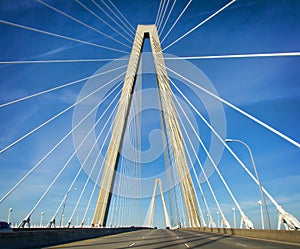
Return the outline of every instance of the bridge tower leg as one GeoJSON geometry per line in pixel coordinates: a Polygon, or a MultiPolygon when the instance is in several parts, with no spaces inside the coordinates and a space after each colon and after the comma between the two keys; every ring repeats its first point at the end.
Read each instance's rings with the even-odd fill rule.
{"type": "Polygon", "coordinates": [[[168,78],[157,30],[155,25],[138,25],[130,57],[119,104],[114,123],[113,131],[108,150],[99,191],[96,207],[93,220],[93,225],[99,227],[106,226],[106,224],[114,180],[114,176],[119,157],[119,153],[122,143],[132,96],[143,45],[145,38],[149,38],[153,55],[156,73],[159,96],[161,102],[163,113],[165,123],[170,135],[170,141],[174,155],[177,171],[189,226],[192,227],[199,227],[201,224],[192,181],[189,171],[182,139],[182,134],[178,122],[176,110],[173,102],[171,89],[168,78]]]}

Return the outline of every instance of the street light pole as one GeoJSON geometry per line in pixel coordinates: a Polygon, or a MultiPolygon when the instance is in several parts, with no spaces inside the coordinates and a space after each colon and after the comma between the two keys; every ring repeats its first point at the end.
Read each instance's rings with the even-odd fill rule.
{"type": "Polygon", "coordinates": [[[62,223],[63,225],[64,218],[64,214],[62,214],[61,217],[60,224],[60,228],[62,223]]]}
{"type": "Polygon", "coordinates": [[[263,230],[264,228],[264,221],[263,214],[262,205],[262,201],[260,200],[259,199],[258,203],[260,207],[261,220],[262,226],[261,224],[262,228],[263,230]]]}
{"type": "Polygon", "coordinates": [[[10,224],[10,221],[11,213],[13,210],[13,208],[9,208],[8,216],[8,220],[7,223],[10,224]]]}
{"type": "Polygon", "coordinates": [[[44,211],[41,212],[40,221],[40,229],[42,226],[42,221],[43,219],[44,211]]]}
{"type": "Polygon", "coordinates": [[[209,224],[210,218],[209,214],[207,214],[207,217],[208,223],[207,223],[209,227],[210,222],[209,224]]]}
{"type": "Polygon", "coordinates": [[[236,227],[236,209],[233,207],[232,209],[233,213],[234,227],[235,229],[236,227]]]}
{"type": "Polygon", "coordinates": [[[255,173],[256,177],[259,187],[260,194],[262,199],[262,203],[263,203],[265,209],[268,226],[269,231],[271,228],[269,214],[265,199],[261,184],[258,174],[256,166],[252,152],[249,146],[244,142],[240,140],[236,139],[226,139],[225,142],[236,142],[240,143],[246,147],[250,155],[252,163],[255,173]]]}
{"type": "Polygon", "coordinates": [[[66,202],[68,195],[71,190],[77,190],[77,188],[73,188],[69,189],[65,195],[64,200],[62,212],[60,222],[60,227],[61,227],[63,222],[64,212],[66,204],[66,202]]]}

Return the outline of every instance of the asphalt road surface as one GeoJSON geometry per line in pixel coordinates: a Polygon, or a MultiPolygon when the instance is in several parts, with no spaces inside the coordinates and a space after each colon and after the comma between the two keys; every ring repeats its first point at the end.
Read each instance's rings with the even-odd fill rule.
{"type": "Polygon", "coordinates": [[[117,249],[128,248],[159,249],[163,248],[178,249],[196,248],[207,249],[229,249],[233,248],[244,249],[274,249],[278,248],[283,249],[291,249],[300,248],[300,245],[267,241],[263,240],[252,239],[226,235],[207,233],[193,231],[171,230],[165,230],[160,229],[156,230],[143,230],[102,237],[65,244],[46,248],[65,248],[88,249],[101,248],[117,249]]]}

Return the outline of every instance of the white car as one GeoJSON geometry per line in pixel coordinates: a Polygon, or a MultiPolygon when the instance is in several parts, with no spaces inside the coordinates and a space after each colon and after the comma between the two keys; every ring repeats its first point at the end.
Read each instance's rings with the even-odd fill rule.
{"type": "Polygon", "coordinates": [[[4,221],[0,221],[0,232],[13,232],[13,230],[8,223],[4,221]]]}

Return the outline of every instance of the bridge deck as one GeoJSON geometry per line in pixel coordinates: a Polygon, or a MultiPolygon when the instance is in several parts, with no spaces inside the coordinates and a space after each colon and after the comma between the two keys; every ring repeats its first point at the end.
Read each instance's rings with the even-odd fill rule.
{"type": "Polygon", "coordinates": [[[263,240],[252,239],[226,235],[202,232],[195,231],[175,230],[164,230],[161,229],[157,230],[143,230],[131,232],[109,236],[87,240],[51,247],[52,249],[57,248],[87,248],[91,249],[96,248],[147,248],[204,248],[202,249],[208,248],[212,249],[217,248],[249,248],[247,249],[256,248],[272,249],[281,248],[279,249],[287,248],[291,249],[296,248],[300,248],[300,245],[275,242],[263,240]]]}

